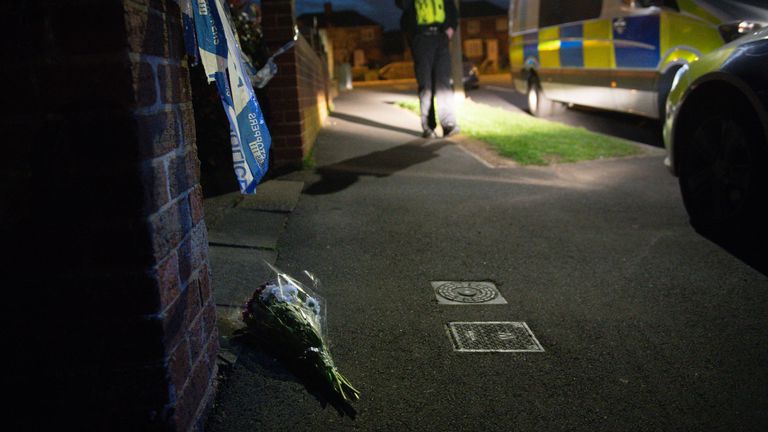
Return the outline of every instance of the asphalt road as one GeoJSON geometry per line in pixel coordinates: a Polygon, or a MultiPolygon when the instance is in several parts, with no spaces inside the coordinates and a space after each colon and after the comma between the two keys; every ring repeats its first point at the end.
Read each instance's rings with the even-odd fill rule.
{"type": "Polygon", "coordinates": [[[317,142],[317,168],[289,176],[307,184],[280,240],[278,266],[295,275],[307,268],[321,278],[329,307],[328,328],[333,354],[340,370],[362,391],[362,400],[338,411],[266,352],[247,349],[221,389],[208,429],[212,431],[562,431],[749,431],[768,430],[768,278],[694,232],[688,225],[675,180],[665,170],[659,150],[651,146],[644,156],[541,168],[488,168],[450,141],[418,139],[418,119],[392,105],[404,88],[368,88],[344,94],[335,101],[336,110],[317,142]],[[455,353],[445,325],[455,321],[525,321],[545,351],[518,353],[455,353]],[[508,305],[439,306],[430,281],[493,281],[508,305]]]}

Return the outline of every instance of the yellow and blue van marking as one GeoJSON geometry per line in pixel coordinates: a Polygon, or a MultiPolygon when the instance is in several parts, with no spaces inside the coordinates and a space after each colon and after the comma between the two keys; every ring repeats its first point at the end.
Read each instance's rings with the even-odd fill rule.
{"type": "Polygon", "coordinates": [[[583,27],[581,23],[566,25],[560,28],[560,35],[562,39],[560,50],[560,64],[564,67],[584,67],[583,40],[583,27]]]}
{"type": "Polygon", "coordinates": [[[624,20],[626,24],[622,33],[614,26],[613,35],[616,60],[616,67],[621,68],[656,68],[659,62],[660,54],[660,36],[659,15],[648,15],[644,16],[636,16],[618,19],[624,20]]]}
{"type": "MultiPolygon", "coordinates": [[[[661,55],[660,20],[659,14],[619,18],[614,18],[624,21],[624,26],[614,26],[612,21],[608,19],[595,20],[545,28],[522,35],[522,60],[519,56],[514,56],[518,62],[535,63],[544,68],[601,68],[654,69],[658,67],[661,55]]],[[[520,44],[520,39],[515,39],[520,44]]]]}

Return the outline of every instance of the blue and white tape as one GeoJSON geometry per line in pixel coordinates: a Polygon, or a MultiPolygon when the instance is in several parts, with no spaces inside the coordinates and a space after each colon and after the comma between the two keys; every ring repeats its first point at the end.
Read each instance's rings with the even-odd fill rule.
{"type": "Polygon", "coordinates": [[[232,150],[235,173],[242,193],[249,194],[255,193],[256,186],[268,170],[268,156],[271,143],[271,137],[263,117],[262,111],[254,93],[241,50],[222,0],[193,0],[194,17],[200,58],[209,81],[215,81],[231,128],[232,150]]]}

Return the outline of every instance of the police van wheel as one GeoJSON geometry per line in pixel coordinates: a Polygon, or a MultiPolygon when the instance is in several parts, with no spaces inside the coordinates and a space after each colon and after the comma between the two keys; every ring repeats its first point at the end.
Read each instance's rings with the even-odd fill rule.
{"type": "Polygon", "coordinates": [[[527,96],[528,113],[536,117],[543,117],[553,115],[560,111],[562,104],[552,101],[543,94],[541,87],[537,78],[533,77],[528,81],[527,96]]]}

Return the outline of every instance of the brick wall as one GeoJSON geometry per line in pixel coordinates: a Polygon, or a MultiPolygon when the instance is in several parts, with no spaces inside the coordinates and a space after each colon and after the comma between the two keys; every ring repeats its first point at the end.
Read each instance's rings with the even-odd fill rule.
{"type": "MultiPolygon", "coordinates": [[[[270,101],[271,123],[268,125],[273,138],[272,157],[272,168],[277,174],[288,169],[297,169],[302,167],[303,158],[310,152],[319,131],[328,114],[328,94],[327,90],[328,74],[324,61],[314,52],[309,43],[300,35],[295,48],[277,58],[278,73],[267,86],[267,95],[270,101]]],[[[295,0],[262,0],[262,25],[265,39],[270,49],[274,51],[293,37],[295,25],[295,0]]]]}
{"type": "Polygon", "coordinates": [[[326,62],[321,59],[304,38],[300,37],[296,46],[299,105],[303,123],[302,132],[302,146],[304,154],[308,154],[328,115],[328,91],[329,73],[326,66],[326,62]]]}
{"type": "Polygon", "coordinates": [[[183,48],[179,6],[172,0],[75,0],[67,2],[32,0],[10,3],[3,72],[11,114],[0,118],[9,153],[3,160],[1,234],[13,250],[4,275],[11,320],[11,353],[16,372],[10,373],[19,415],[11,421],[12,430],[190,430],[199,427],[213,392],[218,345],[207,261],[207,236],[202,207],[188,71],[183,48]]]}

